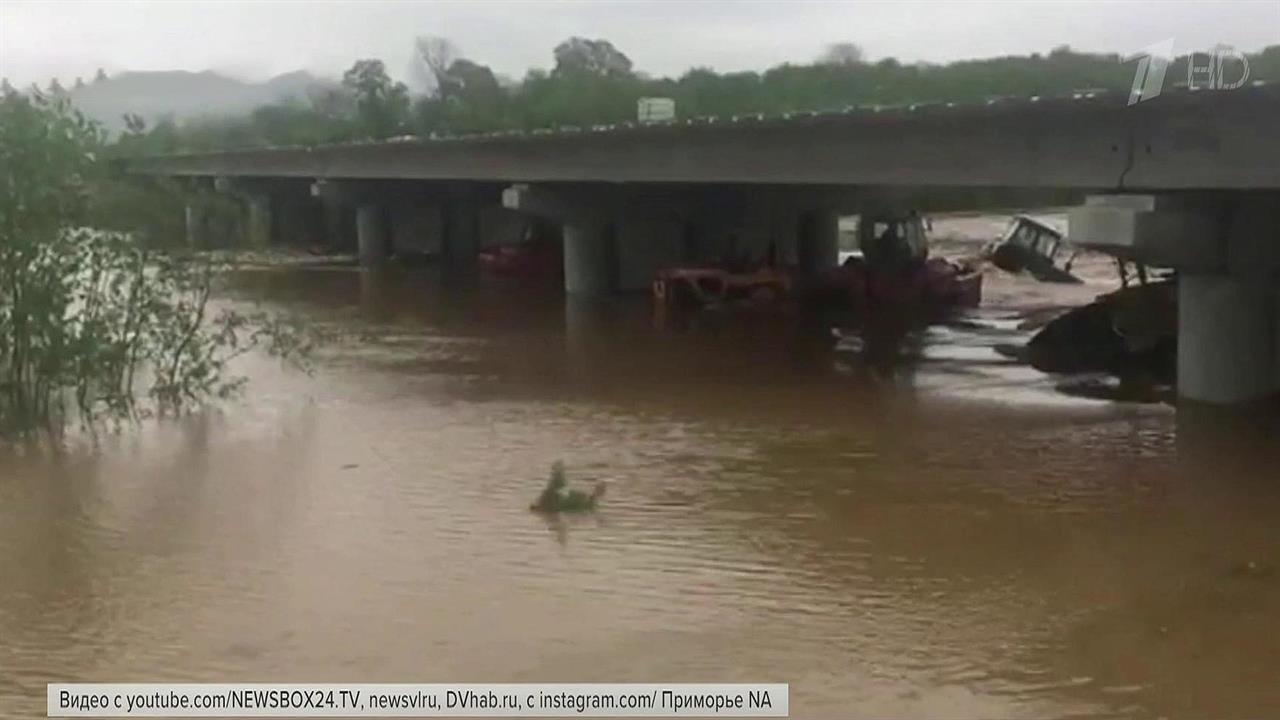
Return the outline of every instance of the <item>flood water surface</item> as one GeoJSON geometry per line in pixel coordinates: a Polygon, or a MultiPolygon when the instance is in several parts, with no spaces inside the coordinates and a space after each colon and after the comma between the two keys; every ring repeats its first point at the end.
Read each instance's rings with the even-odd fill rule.
{"type": "Polygon", "coordinates": [[[990,307],[959,322],[885,339],[849,331],[843,338],[787,318],[708,317],[657,327],[644,301],[567,306],[558,295],[492,284],[454,286],[426,273],[315,269],[245,273],[233,292],[302,313],[334,334],[310,378],[257,357],[242,365],[251,387],[245,400],[177,422],[158,423],[53,453],[13,447],[0,450],[0,717],[43,717],[45,683],[55,681],[568,682],[788,682],[793,717],[1267,717],[1280,713],[1280,460],[1271,429],[1149,405],[1122,405],[1063,396],[1051,380],[1002,358],[991,347],[1027,338],[1006,306],[990,307]],[[554,520],[527,510],[555,460],[564,460],[572,483],[610,482],[598,513],[554,520]]]}

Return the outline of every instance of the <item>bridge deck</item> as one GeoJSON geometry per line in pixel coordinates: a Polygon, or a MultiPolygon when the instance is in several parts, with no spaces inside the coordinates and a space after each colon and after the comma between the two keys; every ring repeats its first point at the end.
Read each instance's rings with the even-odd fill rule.
{"type": "Polygon", "coordinates": [[[149,158],[132,162],[130,172],[175,176],[210,177],[460,180],[510,182],[585,182],[740,183],[966,187],[1055,187],[1101,189],[1280,189],[1280,85],[1256,85],[1227,91],[1172,91],[1133,106],[1119,93],[1080,94],[1069,97],[1010,99],[975,105],[932,105],[800,114],[781,118],[700,119],[661,125],[634,125],[432,139],[410,139],[313,147],[287,147],[149,158]]]}

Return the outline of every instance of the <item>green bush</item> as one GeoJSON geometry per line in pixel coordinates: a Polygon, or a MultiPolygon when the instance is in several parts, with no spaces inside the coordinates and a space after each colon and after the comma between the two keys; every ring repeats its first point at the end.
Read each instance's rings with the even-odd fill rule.
{"type": "Polygon", "coordinates": [[[111,227],[111,204],[101,204],[113,182],[101,161],[102,133],[59,99],[9,93],[0,99],[0,434],[23,434],[39,429],[58,431],[76,417],[89,424],[103,419],[126,420],[153,413],[176,413],[207,399],[228,396],[242,387],[243,379],[228,376],[228,362],[257,346],[292,360],[304,360],[308,344],[297,328],[268,313],[216,309],[210,301],[215,279],[222,268],[207,255],[158,249],[146,233],[126,231],[138,218],[123,218],[117,231],[85,227],[85,222],[111,227]]]}

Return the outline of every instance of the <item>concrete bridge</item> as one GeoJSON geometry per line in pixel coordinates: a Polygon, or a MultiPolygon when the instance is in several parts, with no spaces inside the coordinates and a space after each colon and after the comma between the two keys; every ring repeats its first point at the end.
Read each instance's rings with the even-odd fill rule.
{"type": "Polygon", "coordinates": [[[839,215],[1043,204],[1091,197],[1071,215],[1071,237],[1180,269],[1180,394],[1193,399],[1222,403],[1248,402],[1280,389],[1280,86],[1255,85],[1227,91],[1174,90],[1131,106],[1123,93],[1085,93],[1049,98],[1007,98],[974,105],[938,104],[764,117],[754,116],[424,139],[416,138],[315,147],[287,147],[148,158],[130,164],[133,173],[186,178],[195,192],[187,213],[191,234],[199,235],[202,193],[226,191],[244,200],[249,237],[258,243],[280,240],[358,249],[362,262],[371,265],[396,252],[429,252],[465,267],[484,245],[519,242],[534,225],[562,236],[566,293],[583,295],[644,288],[661,265],[721,258],[726,252],[759,258],[771,249],[804,274],[836,263],[839,215]]]}

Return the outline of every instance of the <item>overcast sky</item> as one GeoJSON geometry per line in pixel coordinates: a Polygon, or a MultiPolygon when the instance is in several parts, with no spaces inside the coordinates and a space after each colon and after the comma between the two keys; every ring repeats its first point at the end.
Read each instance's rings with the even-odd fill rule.
{"type": "Polygon", "coordinates": [[[870,58],[937,61],[1043,51],[1064,43],[1081,50],[1128,53],[1172,37],[1179,53],[1225,43],[1249,52],[1280,41],[1280,0],[1153,2],[849,2],[595,1],[559,2],[476,0],[465,2],[417,2],[410,0],[254,0],[95,2],[0,0],[0,74],[19,84],[91,76],[98,66],[108,70],[215,69],[253,80],[301,68],[336,76],[359,57],[381,57],[395,76],[407,77],[414,36],[425,34],[448,36],[469,57],[517,79],[530,67],[549,67],[553,45],[572,35],[607,38],[631,57],[638,69],[656,75],[677,74],[694,65],[720,70],[761,69],[786,61],[809,62],[829,43],[849,40],[862,46],[870,58]]]}

